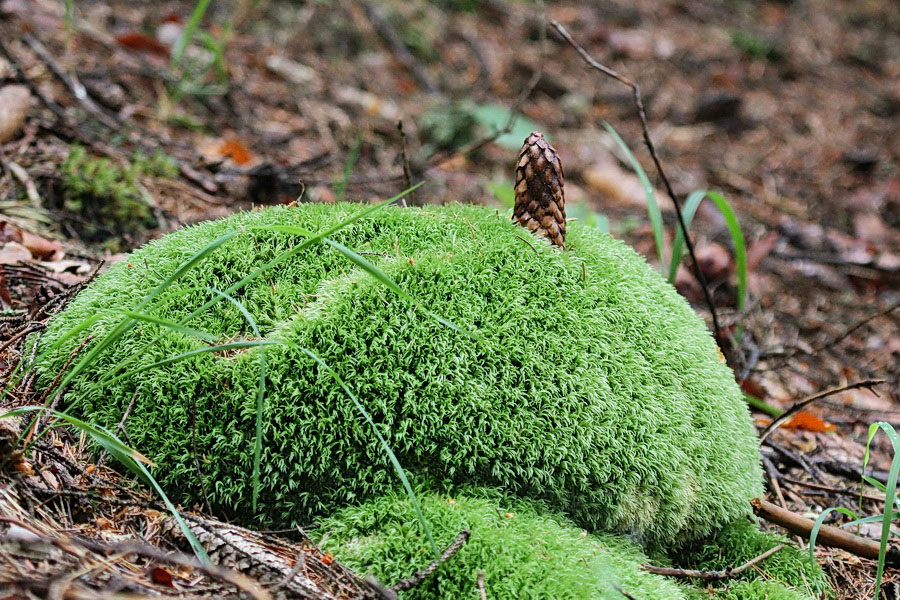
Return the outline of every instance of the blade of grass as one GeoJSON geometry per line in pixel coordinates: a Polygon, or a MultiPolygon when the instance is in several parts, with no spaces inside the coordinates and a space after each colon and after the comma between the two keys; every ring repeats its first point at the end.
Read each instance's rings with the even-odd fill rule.
{"type": "Polygon", "coordinates": [[[294,346],[311,358],[330,374],[333,379],[339,384],[371,427],[386,454],[387,454],[413,505],[419,521],[425,532],[435,558],[439,558],[440,553],[432,535],[431,529],[425,517],[420,504],[399,461],[369,413],[341,378],[325,361],[312,351],[304,347],[294,346]]]}
{"type": "MultiPolygon", "coordinates": [[[[256,510],[259,492],[261,463],[262,431],[265,391],[266,367],[265,346],[259,346],[260,366],[259,379],[257,389],[256,422],[256,429],[254,443],[254,458],[252,480],[253,491],[252,498],[252,510],[256,510]]],[[[215,289],[211,290],[231,303],[239,310],[250,325],[256,338],[261,338],[260,331],[254,318],[243,304],[230,295],[215,289]]]]}
{"type": "Polygon", "coordinates": [[[336,241],[326,238],[324,242],[333,247],[379,282],[397,295],[423,310],[425,314],[451,329],[476,340],[481,339],[481,336],[459,326],[424,307],[410,294],[401,288],[381,270],[359,254],[336,241]]]}
{"type": "Polygon", "coordinates": [[[180,65],[186,48],[191,42],[202,19],[211,1],[212,0],[198,0],[186,25],[182,34],[178,39],[172,51],[171,62],[170,66],[174,69],[180,65]]]}
{"type": "MultiPolygon", "coordinates": [[[[139,312],[156,298],[160,293],[166,289],[176,280],[219,247],[240,232],[236,230],[221,236],[208,244],[184,263],[171,275],[151,290],[133,310],[139,312]]],[[[57,389],[63,389],[105,349],[120,338],[137,320],[126,316],[126,319],[119,323],[110,333],[106,335],[88,351],[86,355],[63,377],[61,382],[57,385],[57,389]]]]}
{"type": "Polygon", "coordinates": [[[603,125],[613,138],[628,160],[640,181],[645,193],[648,215],[652,229],[661,271],[665,273],[667,269],[664,254],[664,228],[661,211],[656,200],[652,184],[639,162],[624,141],[609,123],[604,121],[603,125]]]}
{"type": "Polygon", "coordinates": [[[207,353],[214,352],[220,352],[239,349],[272,345],[279,345],[283,342],[272,340],[262,340],[258,341],[250,341],[234,342],[196,349],[157,361],[149,365],[143,366],[130,370],[115,377],[109,381],[109,385],[126,377],[183,360],[207,353]]]}
{"type": "Polygon", "coordinates": [[[815,545],[819,532],[827,516],[832,512],[838,512],[846,515],[855,520],[858,519],[858,515],[851,510],[841,507],[829,507],[822,511],[814,523],[810,532],[809,543],[809,551],[810,559],[815,561],[815,557],[814,553],[815,545]]]}
{"type": "MultiPolygon", "coordinates": [[[[744,310],[747,299],[747,264],[746,245],[738,219],[731,206],[721,194],[712,191],[698,190],[691,193],[685,202],[682,212],[685,224],[685,228],[689,228],[699,206],[706,197],[712,200],[723,217],[730,234],[735,250],[735,260],[738,283],[738,290],[737,305],[739,310],[744,310]]],[[[669,272],[669,283],[674,284],[678,266],[682,259],[685,240],[683,231],[678,227],[673,243],[669,272]]]]}
{"type": "Polygon", "coordinates": [[[877,600],[884,571],[885,560],[890,531],[892,512],[891,507],[896,500],[897,479],[900,474],[900,437],[889,423],[883,422],[877,422],[870,425],[862,469],[864,473],[870,457],[870,445],[875,435],[881,430],[886,434],[891,442],[893,450],[893,456],[885,491],[886,496],[885,509],[882,521],[882,528],[876,576],[875,593],[875,600],[877,600]]]}
{"type": "Polygon", "coordinates": [[[158,317],[149,314],[132,311],[120,311],[125,316],[140,321],[158,325],[169,329],[179,333],[211,342],[214,342],[219,338],[211,334],[201,331],[185,327],[175,322],[158,317]]]}
{"type": "MultiPolygon", "coordinates": [[[[397,195],[380,203],[371,205],[326,230],[311,236],[297,247],[283,253],[257,268],[240,280],[224,290],[225,294],[232,294],[240,289],[270,269],[300,253],[326,237],[366,216],[375,212],[395,202],[406,194],[416,189],[425,182],[420,182],[397,195]]],[[[101,382],[106,380],[116,372],[131,362],[139,356],[149,347],[156,343],[160,337],[156,337],[143,346],[131,356],[123,360],[117,367],[100,378],[101,382]]],[[[177,322],[182,325],[194,317],[207,310],[222,300],[222,296],[215,296],[177,322]]],[[[247,227],[246,231],[261,230],[277,231],[281,228],[274,226],[247,227]]]]}
{"type": "Polygon", "coordinates": [[[357,134],[356,140],[350,150],[344,165],[342,176],[340,180],[335,181],[334,186],[335,201],[340,202],[344,201],[347,188],[354,168],[359,157],[362,141],[362,134],[357,134]]]}
{"type": "Polygon", "coordinates": [[[179,512],[156,481],[145,467],[143,463],[153,464],[140,453],[124,444],[116,435],[101,426],[91,424],[61,412],[41,406],[26,406],[11,410],[1,415],[0,418],[10,418],[34,412],[49,413],[90,436],[96,442],[146,484],[150,485],[162,500],[175,519],[198,559],[205,564],[210,564],[210,559],[199,541],[184,521],[179,512]]]}

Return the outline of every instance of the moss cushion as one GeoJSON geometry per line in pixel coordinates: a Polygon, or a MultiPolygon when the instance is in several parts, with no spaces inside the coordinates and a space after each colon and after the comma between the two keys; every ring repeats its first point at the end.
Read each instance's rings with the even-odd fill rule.
{"type": "MultiPolygon", "coordinates": [[[[148,322],[138,322],[73,383],[67,399],[76,412],[114,429],[134,396],[125,427],[134,445],[157,463],[154,474],[178,501],[193,502],[201,499],[201,473],[214,506],[253,524],[288,526],[394,489],[398,479],[371,429],[329,373],[298,348],[308,348],[323,358],[358,396],[414,481],[440,490],[475,484],[496,487],[510,495],[540,499],[588,529],[628,533],[640,542],[670,544],[696,538],[748,512],[747,500],[762,493],[755,432],[740,392],[704,324],[680,296],[628,246],[575,221],[568,232],[569,250],[561,251],[485,207],[450,205],[417,209],[385,208],[330,236],[370,260],[419,302],[419,307],[400,298],[329,245],[318,243],[270,270],[186,323],[225,342],[257,337],[237,303],[253,316],[263,338],[285,344],[265,347],[266,397],[260,506],[251,514],[251,476],[260,347],[209,353],[148,370],[153,362],[207,345],[196,337],[148,322]],[[428,309],[481,336],[478,340],[435,321],[420,308],[428,309]],[[123,365],[143,371],[114,381],[123,365]]],[[[299,236],[270,229],[283,224],[318,232],[361,210],[360,204],[305,205],[248,212],[179,230],[134,252],[92,283],[51,324],[41,343],[45,350],[64,340],[41,364],[49,379],[87,333],[100,340],[155,286],[210,241],[230,231],[241,231],[173,283],[143,311],[176,322],[260,265],[302,242],[299,236]],[[91,316],[99,319],[84,331],[63,340],[65,334],[91,316]]]]}

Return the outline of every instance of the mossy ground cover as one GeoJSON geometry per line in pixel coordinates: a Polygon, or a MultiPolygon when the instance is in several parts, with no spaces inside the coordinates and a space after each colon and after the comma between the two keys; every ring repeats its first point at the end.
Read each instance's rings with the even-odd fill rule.
{"type": "MultiPolygon", "coordinates": [[[[365,255],[425,307],[480,335],[478,340],[444,326],[389,291],[327,244],[318,244],[275,267],[232,295],[255,319],[262,337],[285,344],[267,347],[261,495],[257,513],[251,512],[251,477],[260,348],[205,354],[150,370],[153,362],[206,345],[190,335],[147,322],[136,325],[74,382],[67,397],[72,410],[114,429],[134,396],[126,427],[133,444],[158,464],[154,473],[176,500],[186,503],[201,501],[201,476],[214,506],[251,524],[288,526],[395,489],[398,479],[371,429],[329,374],[299,349],[305,346],[321,356],[359,397],[415,483],[444,490],[475,484],[503,489],[505,494],[540,499],[590,530],[627,533],[642,543],[669,545],[701,536],[747,512],[747,500],[762,491],[755,435],[741,395],[701,320],[644,260],[622,243],[574,222],[569,235],[570,251],[559,251],[487,208],[454,205],[413,210],[387,208],[334,234],[333,239],[365,255]],[[146,368],[134,376],[112,379],[123,365],[146,368]]],[[[175,322],[262,264],[300,243],[300,237],[270,229],[282,224],[319,232],[361,209],[356,204],[275,207],[183,229],[142,248],[101,276],[52,322],[41,343],[45,350],[85,318],[98,318],[88,332],[97,339],[192,254],[226,231],[242,231],[166,289],[145,311],[175,322]]],[[[224,300],[186,323],[228,341],[256,336],[236,304],[224,300]]],[[[49,378],[82,340],[74,335],[40,365],[49,378]]]]}
{"type": "MultiPolygon", "coordinates": [[[[809,600],[827,597],[828,588],[821,570],[799,549],[789,546],[759,564],[740,579],[720,581],[711,586],[702,581],[674,580],[650,573],[639,566],[652,561],[636,544],[622,537],[599,533],[589,534],[547,507],[530,501],[502,499],[497,493],[481,490],[467,490],[464,495],[451,496],[428,494],[419,496],[425,516],[438,533],[438,543],[448,545],[462,528],[471,531],[468,543],[427,581],[402,596],[406,600],[426,600],[475,597],[477,572],[483,571],[488,598],[539,600],[622,600],[627,597],[658,600],[809,600]]],[[[433,558],[408,498],[394,494],[343,510],[320,523],[318,531],[326,549],[351,568],[391,584],[428,565],[433,558]]],[[[721,536],[705,541],[691,558],[695,567],[716,570],[740,564],[785,540],[762,532],[746,520],[729,525],[721,536]]]]}

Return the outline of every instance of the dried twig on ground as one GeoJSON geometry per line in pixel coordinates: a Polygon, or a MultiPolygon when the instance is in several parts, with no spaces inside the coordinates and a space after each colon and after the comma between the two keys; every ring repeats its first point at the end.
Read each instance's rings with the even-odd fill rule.
{"type": "MultiPolygon", "coordinates": [[[[818,544],[825,546],[839,548],[858,556],[875,560],[879,559],[880,544],[878,540],[867,539],[853,534],[833,526],[821,525],[816,540],[818,544]]],[[[760,498],[756,498],[750,501],[754,512],[757,516],[769,522],[780,526],[795,534],[808,539],[814,525],[813,521],[777,506],[760,498]]],[[[900,567],[900,548],[893,545],[888,547],[886,558],[886,564],[895,567],[900,567]]]]}
{"type": "Polygon", "coordinates": [[[713,331],[716,341],[720,348],[724,347],[717,314],[709,289],[708,283],[697,259],[692,239],[688,232],[683,215],[681,205],[662,166],[650,135],[639,85],[593,59],[587,51],[575,41],[564,27],[554,19],[549,22],[563,39],[576,50],[585,62],[593,68],[623,84],[631,89],[643,133],[643,138],[662,182],[675,207],[679,226],[683,234],[697,280],[700,284],[713,321],[713,331]]]}
{"type": "Polygon", "coordinates": [[[400,581],[393,585],[391,589],[398,592],[411,589],[422,583],[425,579],[435,572],[439,566],[448,560],[468,541],[470,534],[469,530],[463,530],[457,537],[444,551],[437,560],[432,561],[430,564],[410,577],[400,581]]]}
{"type": "Polygon", "coordinates": [[[844,391],[861,388],[866,388],[871,391],[874,386],[879,385],[886,382],[883,380],[867,380],[847,385],[829,389],[807,397],[797,402],[769,424],[760,434],[760,444],[762,444],[771,433],[781,425],[790,417],[815,401],[844,391]]]}
{"type": "Polygon", "coordinates": [[[476,579],[477,588],[479,592],[480,600],[487,600],[487,595],[485,586],[484,575],[483,571],[479,570],[477,574],[477,581],[476,579]]]}
{"type": "Polygon", "coordinates": [[[650,565],[642,565],[642,569],[652,573],[670,577],[693,578],[702,579],[708,581],[718,581],[739,575],[744,571],[764,560],[784,548],[785,544],[778,544],[778,545],[755,557],[743,564],[737,567],[729,567],[723,570],[715,571],[670,568],[658,567],[650,565]]]}

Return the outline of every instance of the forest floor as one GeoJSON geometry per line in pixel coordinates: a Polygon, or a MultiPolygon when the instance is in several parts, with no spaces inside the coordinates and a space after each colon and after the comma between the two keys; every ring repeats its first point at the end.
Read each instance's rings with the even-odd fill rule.
{"type": "MultiPolygon", "coordinates": [[[[530,130],[541,129],[563,157],[569,215],[592,219],[658,264],[642,186],[602,124],[612,124],[656,182],[629,88],[589,68],[546,22],[556,18],[595,59],[641,85],[652,141],[679,197],[704,189],[720,191],[737,213],[747,242],[749,304],[737,310],[734,247],[724,220],[711,203],[703,203],[691,231],[724,334],[742,338],[727,353],[745,392],[782,411],[808,396],[850,386],[815,401],[766,439],[761,448],[772,502],[813,518],[830,506],[857,508],[869,425],[900,422],[900,14],[894,0],[861,0],[857,2],[656,0],[553,3],[544,16],[540,5],[492,0],[469,12],[422,1],[250,2],[213,3],[183,54],[176,44],[193,11],[194,2],[79,1],[70,15],[54,0],[1,0],[0,7],[0,298],[6,312],[0,321],[1,365],[8,369],[23,353],[21,327],[33,327],[100,264],[115,261],[131,248],[180,226],[258,205],[386,198],[421,180],[412,203],[470,202],[508,208],[516,152],[530,130]],[[515,109],[523,113],[507,133],[481,146],[477,141],[503,128],[515,109]],[[10,85],[32,86],[27,95],[10,85]]],[[[815,551],[843,598],[873,598],[875,562],[824,547],[815,551]]],[[[24,468],[50,493],[66,488],[62,472],[86,459],[60,438],[58,456],[24,468]]],[[[97,536],[134,530],[152,506],[123,502],[88,521],[97,536]]],[[[894,453],[887,435],[874,438],[868,476],[886,483],[894,453]]],[[[681,268],[676,286],[710,322],[710,311],[689,269],[681,268]]],[[[866,516],[884,512],[884,493],[867,484],[861,507],[866,516]]],[[[671,242],[676,214],[665,193],[657,193],[671,242]]],[[[56,514],[57,521],[85,530],[82,520],[56,514]]],[[[156,573],[152,585],[174,585],[168,575],[156,573]]],[[[862,535],[880,536],[878,523],[864,526],[862,535]]],[[[753,412],[762,431],[772,415],[753,412]]],[[[886,581],[900,581],[900,573],[888,569],[886,581]]],[[[112,474],[104,466],[90,465],[91,472],[112,474]]],[[[829,523],[847,519],[834,511],[829,523]]],[[[22,394],[21,404],[39,400],[22,394]]]]}

